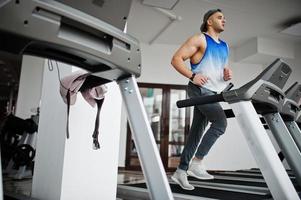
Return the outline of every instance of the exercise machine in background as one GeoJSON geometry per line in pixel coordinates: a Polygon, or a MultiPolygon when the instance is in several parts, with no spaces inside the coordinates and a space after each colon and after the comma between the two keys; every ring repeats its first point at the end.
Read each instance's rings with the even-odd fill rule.
{"type": "Polygon", "coordinates": [[[291,86],[285,93],[287,98],[285,100],[284,105],[280,114],[285,124],[296,144],[300,152],[301,152],[301,132],[296,121],[298,120],[298,114],[300,113],[301,93],[301,84],[297,84],[299,83],[297,82],[291,86]]]}
{"type": "Polygon", "coordinates": [[[253,80],[240,88],[219,94],[201,98],[197,98],[185,100],[178,103],[179,107],[190,106],[194,105],[224,101],[228,102],[232,108],[242,132],[246,138],[250,149],[262,173],[274,199],[299,199],[298,195],[291,182],[282,164],[279,159],[277,154],[260,121],[255,109],[252,103],[263,102],[268,109],[279,111],[284,101],[285,96],[281,89],[285,84],[291,72],[290,67],[285,63],[279,59],[277,59],[258,76],[253,80]]]}
{"type": "Polygon", "coordinates": [[[11,114],[6,117],[4,124],[1,130],[1,146],[2,150],[1,152],[2,162],[2,166],[4,169],[3,173],[15,179],[31,178],[33,173],[33,165],[35,154],[35,146],[36,137],[38,129],[38,122],[39,112],[37,112],[36,115],[32,115],[30,119],[22,119],[11,114]]]}

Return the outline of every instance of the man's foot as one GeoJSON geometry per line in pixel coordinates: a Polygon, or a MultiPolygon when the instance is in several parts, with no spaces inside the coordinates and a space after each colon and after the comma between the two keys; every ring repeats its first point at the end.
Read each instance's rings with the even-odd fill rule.
{"type": "Polygon", "coordinates": [[[185,189],[186,190],[194,190],[194,186],[193,186],[188,182],[187,175],[185,171],[180,169],[177,169],[175,173],[171,176],[171,179],[176,183],[181,186],[181,188],[185,189]]]}
{"type": "Polygon", "coordinates": [[[194,177],[198,179],[205,180],[215,179],[214,178],[214,176],[210,175],[206,170],[205,166],[199,162],[192,161],[192,162],[187,172],[188,175],[194,177]]]}

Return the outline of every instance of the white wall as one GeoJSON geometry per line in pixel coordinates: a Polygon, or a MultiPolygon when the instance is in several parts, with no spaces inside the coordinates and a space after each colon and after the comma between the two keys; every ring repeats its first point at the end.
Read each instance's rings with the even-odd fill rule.
{"type": "Polygon", "coordinates": [[[138,82],[156,83],[175,84],[187,84],[187,79],[180,75],[175,71],[171,65],[171,59],[173,55],[179,46],[175,45],[169,45],[155,44],[151,45],[145,44],[141,44],[142,62],[142,73],[140,78],[138,78],[138,82]]]}
{"type": "Polygon", "coordinates": [[[85,199],[94,200],[101,199],[116,199],[117,174],[118,162],[120,126],[121,104],[121,97],[118,86],[115,82],[107,84],[108,90],[100,115],[100,128],[99,141],[101,146],[99,150],[92,150],[92,137],[97,109],[92,107],[79,94],[76,104],[71,108],[70,125],[70,139],[66,141],[63,179],[61,200],[85,199]]]}
{"type": "MultiPolygon", "coordinates": [[[[60,199],[64,200],[75,199],[116,199],[116,191],[118,162],[121,104],[121,97],[117,83],[108,83],[108,90],[100,115],[99,139],[101,148],[98,150],[92,150],[92,137],[96,115],[96,108],[91,108],[79,93],[76,104],[71,107],[69,120],[70,139],[66,140],[66,116],[67,106],[63,101],[59,93],[59,82],[56,67],[53,71],[49,71],[46,62],[44,72],[42,77],[43,81],[42,88],[41,109],[37,145],[37,151],[35,161],[35,169],[32,188],[32,197],[40,199],[53,200],[60,199]]],[[[69,65],[59,63],[61,78],[70,74],[72,67],[69,65]]]]}
{"type": "MultiPolygon", "coordinates": [[[[60,199],[61,193],[64,158],[64,154],[66,135],[65,129],[66,125],[66,107],[61,98],[59,92],[59,84],[57,71],[55,67],[53,71],[49,71],[48,62],[45,62],[44,70],[42,78],[43,82],[42,83],[41,106],[40,111],[39,125],[37,137],[36,154],[33,180],[32,185],[32,197],[39,199],[54,199],[52,200],[60,199]]],[[[71,67],[61,67],[61,77],[71,73],[71,67]]]]}

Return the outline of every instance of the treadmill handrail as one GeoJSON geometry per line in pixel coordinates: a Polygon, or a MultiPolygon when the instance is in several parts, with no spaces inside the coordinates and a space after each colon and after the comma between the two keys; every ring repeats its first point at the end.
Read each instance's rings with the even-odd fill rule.
{"type": "Polygon", "coordinates": [[[220,94],[203,97],[197,97],[176,102],[178,107],[184,107],[212,103],[223,101],[231,103],[242,101],[253,100],[261,102],[268,103],[277,110],[280,110],[284,100],[284,94],[282,90],[283,85],[285,84],[292,70],[289,66],[280,59],[277,59],[264,70],[254,79],[246,84],[237,89],[232,90],[224,91],[220,94]],[[280,83],[276,84],[272,83],[279,79],[280,83]]]}
{"type": "Polygon", "coordinates": [[[184,100],[180,100],[176,102],[177,107],[180,108],[192,106],[207,104],[214,103],[218,102],[225,101],[222,93],[219,94],[211,95],[199,97],[195,97],[188,99],[184,100]]]}

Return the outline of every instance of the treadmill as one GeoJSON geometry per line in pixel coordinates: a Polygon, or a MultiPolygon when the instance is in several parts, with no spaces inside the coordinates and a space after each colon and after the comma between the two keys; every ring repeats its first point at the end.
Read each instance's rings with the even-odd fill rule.
{"type": "MultiPolygon", "coordinates": [[[[238,188],[241,190],[245,188],[247,192],[251,192],[247,190],[252,188],[253,192],[254,191],[263,192],[269,191],[261,173],[260,170],[255,171],[255,170],[248,171],[246,170],[240,170],[236,171],[214,171],[210,173],[216,178],[213,180],[199,180],[193,177],[188,177],[190,183],[194,184],[195,183],[204,183],[206,184],[211,183],[212,185],[221,184],[225,184],[225,189],[230,183],[233,188],[238,188]]],[[[285,92],[285,97],[283,105],[281,108],[281,117],[286,121],[294,120],[299,110],[295,103],[301,99],[300,88],[301,86],[295,83],[285,92]]],[[[296,180],[294,173],[291,170],[287,172],[291,180],[297,191],[300,191],[301,187],[296,180]]],[[[231,109],[225,111],[227,117],[235,117],[231,109]]],[[[255,106],[255,108],[257,113],[261,113],[261,110],[257,110],[255,106]]]]}
{"type": "Polygon", "coordinates": [[[298,127],[290,128],[287,127],[294,124],[290,122],[294,120],[299,109],[297,103],[293,99],[299,98],[300,93],[299,92],[299,87],[300,86],[296,85],[296,89],[294,89],[295,85],[289,90],[287,94],[288,98],[284,98],[284,103],[279,112],[271,112],[269,111],[261,113],[268,125],[279,146],[293,173],[296,177],[297,182],[301,187],[301,168],[300,170],[301,162],[301,153],[293,136],[297,137],[300,132],[298,134],[298,130],[294,131],[294,128],[298,127]],[[287,121],[287,125],[285,122],[283,121],[287,121]]]}
{"type": "MultiPolygon", "coordinates": [[[[239,188],[240,183],[234,185],[230,184],[222,184],[221,188],[216,190],[216,184],[202,184],[198,181],[194,182],[195,190],[191,191],[181,190],[179,186],[172,183],[170,183],[173,192],[177,194],[182,193],[186,195],[197,195],[189,198],[234,199],[240,199],[244,198],[253,199],[265,199],[272,198],[281,200],[286,199],[299,199],[298,195],[284,168],[281,163],[275,150],[260,121],[252,102],[256,101],[264,104],[274,110],[278,111],[284,100],[284,94],[281,89],[286,82],[291,72],[290,67],[281,60],[277,59],[252,81],[237,89],[228,91],[215,95],[184,100],[177,102],[178,107],[184,107],[217,102],[224,101],[229,103],[247,140],[249,147],[263,174],[264,178],[261,185],[265,186],[264,179],[269,190],[271,192],[266,193],[266,189],[261,187],[251,189],[250,185],[247,193],[246,188],[239,188]],[[263,191],[259,195],[259,190],[263,191]],[[254,193],[256,189],[257,194],[254,193]]],[[[130,197],[135,197],[136,190],[142,193],[147,191],[145,184],[130,184],[126,185],[118,185],[117,197],[123,198],[130,197]]]]}
{"type": "Polygon", "coordinates": [[[287,127],[299,150],[301,153],[301,131],[296,122],[300,111],[301,93],[301,84],[296,83],[289,88],[286,92],[287,94],[287,98],[284,104],[281,114],[282,117],[286,126],[287,127]]]}
{"type": "MultiPolygon", "coordinates": [[[[141,54],[139,42],[134,38],[117,28],[93,16],[79,10],[82,5],[88,2],[76,1],[30,0],[23,1],[21,0],[6,0],[0,2],[0,51],[14,55],[19,56],[26,54],[55,60],[76,66],[86,70],[100,83],[114,81],[118,83],[127,111],[135,143],[147,184],[150,189],[150,195],[152,199],[173,199],[168,181],[150,125],[149,125],[137,84],[136,79],[141,73],[141,54]],[[78,9],[71,7],[74,2],[81,3],[77,5],[78,9]]],[[[131,0],[125,0],[121,2],[117,1],[120,8],[130,8],[131,0]]],[[[3,192],[1,186],[0,193],[0,199],[3,199],[3,192]]],[[[111,12],[108,9],[108,14],[113,15],[117,12],[111,12]]],[[[116,7],[116,1],[112,0],[115,4],[112,8],[116,7]]],[[[101,3],[101,1],[93,1],[93,3],[101,3]]],[[[107,14],[102,17],[108,17],[107,14]]],[[[104,6],[103,9],[109,8],[104,6]]],[[[122,20],[127,19],[123,17],[122,20]]]]}
{"type": "MultiPolygon", "coordinates": [[[[286,95],[280,114],[283,121],[286,126],[286,127],[289,132],[289,135],[284,126],[285,131],[282,135],[286,133],[290,139],[290,140],[295,142],[295,146],[293,143],[292,146],[296,149],[293,151],[297,152],[301,150],[301,133],[299,128],[295,120],[296,120],[300,111],[300,109],[298,103],[301,99],[301,84],[298,84],[298,82],[295,82],[285,93],[286,95]]],[[[261,172],[257,169],[252,169],[250,170],[241,170],[238,172],[245,173],[253,174],[257,175],[261,172]]],[[[287,172],[290,176],[294,177],[294,170],[287,170],[287,172]]],[[[296,153],[297,157],[294,157],[289,159],[300,160],[300,159],[296,153]]],[[[296,166],[295,169],[299,171],[298,173],[300,174],[300,170],[296,166]]],[[[285,158],[284,154],[283,156],[283,160],[285,158]]],[[[300,179],[299,181],[298,180],[300,186],[300,179]]],[[[285,152],[288,153],[290,152],[285,152]]]]}
{"type": "MultiPolygon", "coordinates": [[[[300,109],[297,104],[301,99],[301,85],[296,82],[285,92],[285,97],[283,105],[280,112],[281,116],[294,140],[298,147],[299,147],[297,142],[300,142],[301,138],[301,134],[298,127],[296,128],[297,125],[294,120],[297,116],[300,109]],[[288,124],[290,127],[289,129],[288,124]]],[[[255,183],[257,178],[259,182],[262,182],[261,178],[263,178],[259,169],[253,169],[249,170],[226,171],[216,172],[211,172],[217,179],[221,176],[225,176],[229,179],[236,179],[240,176],[239,181],[244,181],[244,179],[254,179],[255,183]]],[[[296,185],[295,175],[291,170],[287,170],[288,174],[295,186],[299,189],[301,187],[298,185],[296,185]]],[[[225,110],[225,113],[228,118],[235,117],[232,110],[225,110]]],[[[255,106],[257,113],[263,113],[262,108],[258,107],[258,111],[255,106]]],[[[263,119],[264,123],[267,122],[263,119]]],[[[284,160],[284,155],[283,158],[284,160]]]]}
{"type": "Polygon", "coordinates": [[[298,116],[296,120],[297,126],[298,124],[299,129],[301,129],[301,111],[300,111],[298,116]]]}

